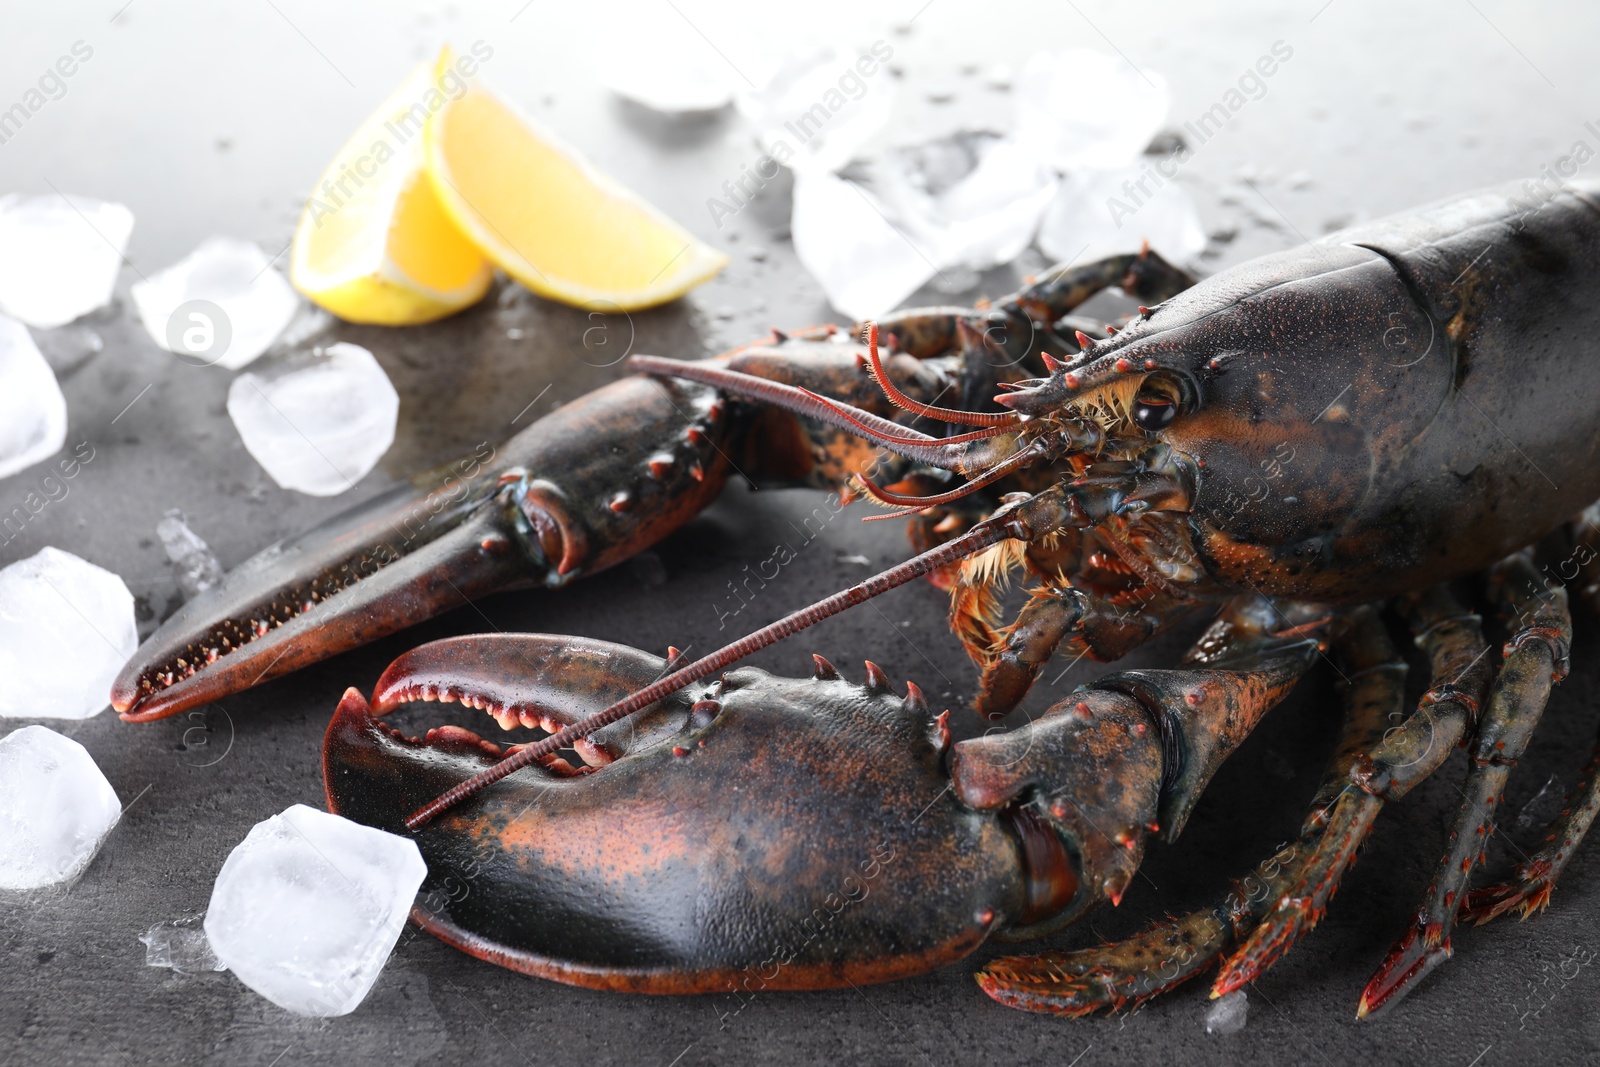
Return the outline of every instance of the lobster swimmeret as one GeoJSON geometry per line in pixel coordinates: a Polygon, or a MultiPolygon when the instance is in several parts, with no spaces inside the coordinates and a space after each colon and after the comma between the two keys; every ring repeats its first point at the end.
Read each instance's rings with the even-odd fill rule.
{"type": "Polygon", "coordinates": [[[866,347],[828,329],[778,336],[701,364],[635,356],[637,372],[553,413],[510,441],[252,559],[161,627],[117,681],[112,699],[127,720],[157,719],[345,650],[500,587],[562,584],[625,559],[680,526],[713,499],[732,469],[762,484],[831,487],[908,515],[916,558],[691,664],[583,638],[501,634],[426,644],[391,665],[369,703],[353,689],[340,702],[323,749],[330,809],[417,838],[432,874],[413,917],[452,944],[524,972],[597,987],[663,992],[826,986],[892,979],[959,960],[989,937],[1048,933],[1123,893],[1151,836],[1175,839],[1215,770],[1325,650],[1346,680],[1344,734],[1299,838],[1215,904],[1114,946],[992,961],[977,980],[997,1001],[1077,1015],[1158,994],[1222,961],[1216,993],[1251,982],[1316,922],[1381,809],[1433,772],[1460,741],[1472,747],[1455,834],[1417,916],[1363,993],[1361,1015],[1389,1007],[1450,954],[1455,922],[1541,908],[1600,801],[1594,761],[1550,839],[1506,884],[1467,891],[1506,781],[1566,666],[1571,627],[1563,587],[1544,578],[1528,547],[1579,515],[1562,573],[1600,600],[1600,433],[1600,186],[1578,185],[1528,201],[1522,189],[1490,190],[1347,231],[1195,281],[1148,251],[1052,272],[990,308],[903,311],[865,332],[866,347]],[[952,624],[981,669],[978,711],[1003,717],[1057,650],[1112,661],[1198,609],[1217,618],[1177,668],[1116,673],[1082,689],[1024,728],[954,744],[914,684],[900,697],[870,662],[864,686],[846,683],[822,656],[807,681],[731,666],[741,655],[923,573],[952,591],[952,624]],[[461,701],[550,736],[510,751],[454,725],[408,740],[374,716],[413,700],[461,701]],[[1379,615],[1392,608],[1413,628],[1433,674],[1426,696],[1404,716],[1403,670],[1379,615]],[[1496,672],[1478,622],[1445,586],[1483,571],[1509,637],[1496,672]],[[1074,319],[1075,307],[1110,286],[1149,304],[1113,332],[1074,319]],[[1018,570],[1037,582],[1020,615],[1001,625],[998,590],[1018,570]]]}

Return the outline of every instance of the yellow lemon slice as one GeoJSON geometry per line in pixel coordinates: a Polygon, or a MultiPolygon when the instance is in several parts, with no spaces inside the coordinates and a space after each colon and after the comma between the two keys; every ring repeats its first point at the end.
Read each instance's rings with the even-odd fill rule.
{"type": "MultiPolygon", "coordinates": [[[[676,298],[718,273],[728,257],[704,244],[638,196],[593,168],[586,160],[485,89],[473,85],[440,108],[426,128],[427,169],[440,203],[457,226],[503,270],[540,295],[581,307],[625,311],[653,306],[676,298]]],[[[440,58],[441,71],[453,61],[448,52],[440,58]]]]}
{"type": "Polygon", "coordinates": [[[371,116],[331,162],[307,202],[295,233],[290,268],[291,283],[312,302],[351,322],[401,326],[432,321],[471,306],[484,296],[493,279],[493,264],[458,230],[441,206],[424,169],[425,124],[441,96],[435,84],[435,64],[424,64],[371,116]]]}

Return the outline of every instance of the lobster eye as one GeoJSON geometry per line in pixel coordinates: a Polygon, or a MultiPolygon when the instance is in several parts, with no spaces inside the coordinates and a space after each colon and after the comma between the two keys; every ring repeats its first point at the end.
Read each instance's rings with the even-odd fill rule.
{"type": "Polygon", "coordinates": [[[1172,398],[1158,393],[1140,393],[1134,400],[1131,413],[1133,422],[1146,431],[1158,431],[1169,425],[1177,415],[1178,405],[1172,398]]]}

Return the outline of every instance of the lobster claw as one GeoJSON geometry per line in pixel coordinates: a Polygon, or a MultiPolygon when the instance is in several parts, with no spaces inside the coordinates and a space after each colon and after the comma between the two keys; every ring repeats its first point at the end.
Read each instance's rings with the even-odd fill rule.
{"type": "Polygon", "coordinates": [[[484,443],[473,454],[333,518],[304,535],[270,547],[229,573],[222,582],[185,605],[144,643],[114,682],[110,702],[128,722],[162,718],[217,699],[405,628],[492,591],[529,585],[557,586],[615,563],[665,536],[716,497],[728,469],[720,448],[729,420],[710,389],[634,376],[620,380],[544,417],[497,448],[484,443]]]}
{"type": "MultiPolygon", "coordinates": [[[[873,668],[862,687],[819,667],[818,677],[798,681],[743,667],[689,688],[591,736],[600,752],[578,753],[591,767],[575,771],[565,760],[529,765],[415,832],[430,873],[412,918],[435,935],[475,955],[525,973],[590,987],[661,993],[830,987],[884,981],[931,970],[967,955],[995,931],[1022,919],[1025,906],[1021,850],[1005,817],[962,804],[943,765],[948,735],[913,687],[900,698],[873,668]]],[[[383,676],[373,699],[378,715],[408,700],[451,700],[482,708],[500,721],[558,727],[600,709],[660,676],[666,663],[637,650],[592,640],[541,635],[496,635],[435,642],[402,658],[383,676]]],[[[455,725],[413,741],[390,729],[354,689],[345,693],[326,735],[324,765],[330,811],[400,834],[407,816],[428,800],[490,766],[503,754],[499,746],[455,725]]]]}

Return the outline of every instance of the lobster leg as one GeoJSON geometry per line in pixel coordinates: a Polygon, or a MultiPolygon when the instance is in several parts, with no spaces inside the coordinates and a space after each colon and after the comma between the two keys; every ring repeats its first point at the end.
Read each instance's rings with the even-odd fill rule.
{"type": "Polygon", "coordinates": [[[1012,1006],[1080,1018],[1101,1009],[1118,1010],[1170,990],[1209,969],[1223,953],[1240,941],[1296,877],[1300,858],[1314,851],[1324,831],[1323,810],[1342,791],[1356,756],[1379,742],[1384,731],[1401,713],[1405,664],[1398,659],[1381,621],[1367,608],[1344,620],[1337,644],[1350,680],[1344,699],[1345,715],[1340,741],[1299,838],[1259,864],[1214,906],[1161,922],[1122,942],[1088,949],[992,960],[977,976],[980,985],[995,999],[1012,1006]]]}
{"type": "MultiPolygon", "coordinates": [[[[1516,910],[1525,919],[1547,906],[1555,882],[1588,832],[1600,808],[1600,742],[1596,743],[1579,781],[1568,794],[1560,815],[1547,827],[1543,846],[1515,867],[1511,880],[1471,891],[1458,918],[1480,924],[1516,910]]],[[[1600,504],[1590,505],[1576,523],[1575,549],[1571,560],[1579,563],[1580,592],[1593,611],[1600,611],[1600,504]]]]}
{"type": "Polygon", "coordinates": [[[878,321],[890,348],[921,358],[958,348],[963,323],[981,332],[983,343],[999,362],[1012,367],[1042,349],[1054,355],[1075,354],[1081,346],[1060,336],[1054,328],[1068,313],[1098,293],[1119,286],[1129,297],[1154,304],[1165,300],[1194,285],[1196,279],[1146,247],[1140,252],[1112,256],[1085,264],[1057,266],[1036,278],[1018,293],[999,300],[989,309],[936,307],[901,310],[878,321]]]}
{"type": "Polygon", "coordinates": [[[1026,695],[1039,673],[1061,644],[1069,641],[1080,653],[1103,663],[1118,659],[1194,609],[1193,602],[1163,597],[1157,603],[1124,607],[1075,587],[1042,587],[1033,590],[1014,623],[994,639],[999,651],[990,654],[985,640],[976,711],[993,720],[1009,714],[1026,695]]]}
{"type": "Polygon", "coordinates": [[[1474,863],[1483,861],[1486,845],[1494,830],[1494,809],[1513,769],[1536,729],[1552,688],[1565,674],[1572,629],[1564,590],[1547,591],[1526,552],[1514,555],[1491,570],[1490,583],[1493,597],[1509,617],[1517,619],[1517,628],[1504,650],[1504,661],[1472,745],[1471,760],[1449,849],[1444,855],[1415,922],[1391,950],[1363,992],[1357,1018],[1378,1014],[1402,1000],[1426,974],[1452,955],[1451,936],[1474,863]]]}
{"type": "Polygon", "coordinates": [[[1385,803],[1402,797],[1436,769],[1474,726],[1490,675],[1479,617],[1466,613],[1441,586],[1407,604],[1409,621],[1431,664],[1431,687],[1408,720],[1353,762],[1343,791],[1326,811],[1324,832],[1287,889],[1273,900],[1272,906],[1241,947],[1227,959],[1213,985],[1213,996],[1222,996],[1258,978],[1320,920],[1328,902],[1385,803]]]}

